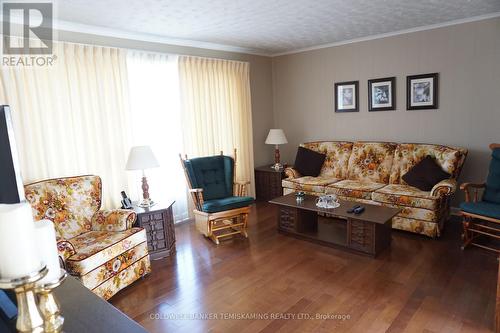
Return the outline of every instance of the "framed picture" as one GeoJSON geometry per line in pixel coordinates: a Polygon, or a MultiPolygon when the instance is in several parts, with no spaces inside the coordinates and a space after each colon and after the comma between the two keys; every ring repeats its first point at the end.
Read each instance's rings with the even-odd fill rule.
{"type": "Polygon", "coordinates": [[[429,74],[407,76],[407,110],[432,109],[438,109],[438,73],[431,73],[429,74]]]}
{"type": "Polygon", "coordinates": [[[359,81],[350,81],[348,82],[341,82],[335,83],[334,87],[335,93],[335,112],[358,112],[359,108],[358,106],[359,102],[358,93],[358,85],[359,81]]]}
{"type": "Polygon", "coordinates": [[[384,78],[368,80],[368,99],[369,111],[378,111],[395,110],[395,83],[396,77],[387,77],[389,78],[384,78]]]}

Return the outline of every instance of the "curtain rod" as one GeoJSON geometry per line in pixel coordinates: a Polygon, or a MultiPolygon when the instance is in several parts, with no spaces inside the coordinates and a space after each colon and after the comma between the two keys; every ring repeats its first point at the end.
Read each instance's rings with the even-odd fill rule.
{"type": "MultiPolygon", "coordinates": [[[[77,45],[97,47],[104,47],[112,49],[130,51],[139,51],[151,54],[165,55],[170,56],[187,56],[196,58],[209,59],[221,60],[233,62],[244,63],[249,63],[249,61],[237,60],[222,58],[213,57],[207,56],[201,56],[186,54],[169,53],[167,52],[152,51],[138,48],[129,48],[113,46],[101,45],[85,43],[68,41],[56,39],[54,39],[53,42],[65,43],[77,45]]],[[[153,44],[166,45],[171,45],[169,44],[155,43],[153,44]]],[[[8,37],[3,34],[0,34],[3,38],[8,37]]],[[[9,37],[23,38],[19,36],[11,36],[9,37]]],[[[145,41],[141,41],[139,42],[152,43],[145,41]]],[[[35,40],[34,38],[28,38],[31,40],[35,40]]],[[[40,39],[43,41],[47,41],[46,39],[40,39]]],[[[135,40],[127,39],[131,41],[135,40]]],[[[207,50],[199,48],[197,49],[207,50]]]]}

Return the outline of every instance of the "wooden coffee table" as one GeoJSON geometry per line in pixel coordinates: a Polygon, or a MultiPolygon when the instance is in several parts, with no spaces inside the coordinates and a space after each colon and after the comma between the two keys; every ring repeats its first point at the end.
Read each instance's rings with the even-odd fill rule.
{"type": "Polygon", "coordinates": [[[318,208],[316,204],[317,196],[306,195],[302,202],[297,202],[294,193],[268,201],[279,206],[278,221],[278,232],[328,246],[339,246],[356,252],[375,256],[390,245],[391,239],[391,222],[393,217],[399,213],[400,209],[340,200],[340,207],[332,209],[318,208]],[[366,208],[361,215],[350,214],[346,211],[358,204],[366,208]]]}

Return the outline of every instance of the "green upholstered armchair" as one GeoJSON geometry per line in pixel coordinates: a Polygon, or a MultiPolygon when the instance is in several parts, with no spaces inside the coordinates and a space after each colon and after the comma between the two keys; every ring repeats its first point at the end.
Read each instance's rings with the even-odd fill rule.
{"type": "Polygon", "coordinates": [[[235,180],[236,157],[236,150],[234,150],[234,158],[223,154],[212,156],[194,158],[190,159],[181,157],[181,161],[195,206],[194,212],[196,227],[201,233],[210,238],[219,245],[219,238],[240,234],[247,237],[247,220],[251,205],[254,201],[253,197],[245,196],[248,183],[235,180]]]}
{"type": "Polygon", "coordinates": [[[492,158],[490,163],[489,172],[486,182],[480,184],[466,183],[462,184],[460,188],[465,191],[465,202],[461,203],[460,207],[463,218],[463,243],[462,250],[468,245],[473,245],[500,253],[500,250],[477,242],[475,239],[481,236],[486,237],[500,238],[500,144],[491,144],[492,154],[492,158]],[[483,191],[482,196],[478,192],[483,191]]]}

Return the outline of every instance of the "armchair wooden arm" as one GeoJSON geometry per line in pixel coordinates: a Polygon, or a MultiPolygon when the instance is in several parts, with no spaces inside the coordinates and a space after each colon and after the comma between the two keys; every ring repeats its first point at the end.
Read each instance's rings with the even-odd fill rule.
{"type": "Polygon", "coordinates": [[[202,211],[203,209],[203,205],[204,201],[203,196],[203,189],[201,188],[196,188],[194,189],[189,189],[190,195],[191,193],[192,198],[197,210],[202,211]]]}
{"type": "Polygon", "coordinates": [[[250,183],[249,181],[234,181],[234,195],[237,196],[246,196],[247,192],[247,188],[250,183]]]}
{"type": "Polygon", "coordinates": [[[465,191],[465,201],[467,202],[471,202],[471,190],[473,191],[473,195],[474,195],[472,203],[473,202],[477,202],[478,200],[478,194],[479,190],[485,188],[486,184],[484,183],[464,183],[460,185],[460,189],[464,191],[465,191]]]}

